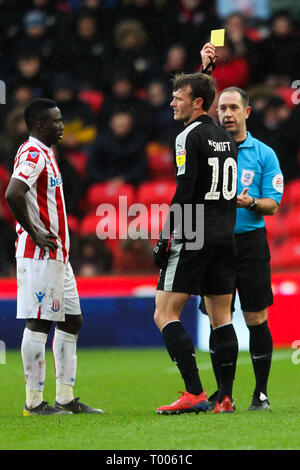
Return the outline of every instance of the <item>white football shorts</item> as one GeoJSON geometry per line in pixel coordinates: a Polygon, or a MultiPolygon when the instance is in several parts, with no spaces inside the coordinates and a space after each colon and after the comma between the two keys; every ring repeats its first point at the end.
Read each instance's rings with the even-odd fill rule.
{"type": "Polygon", "coordinates": [[[65,315],[81,315],[80,302],[75,277],[70,263],[66,263],[52,259],[39,260],[30,258],[24,258],[16,257],[17,269],[17,318],[22,319],[27,319],[32,318],[53,321],[65,321],[65,315]]]}

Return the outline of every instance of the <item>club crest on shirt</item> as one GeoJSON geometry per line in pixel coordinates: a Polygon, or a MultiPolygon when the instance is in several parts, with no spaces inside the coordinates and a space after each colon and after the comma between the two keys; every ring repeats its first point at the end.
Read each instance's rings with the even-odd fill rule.
{"type": "Polygon", "coordinates": [[[60,309],[60,301],[58,300],[54,300],[53,299],[52,304],[51,310],[55,312],[58,312],[60,309]]]}
{"type": "Polygon", "coordinates": [[[248,170],[244,169],[242,170],[241,181],[242,185],[247,186],[251,185],[251,184],[253,181],[255,173],[253,170],[248,170]]]}

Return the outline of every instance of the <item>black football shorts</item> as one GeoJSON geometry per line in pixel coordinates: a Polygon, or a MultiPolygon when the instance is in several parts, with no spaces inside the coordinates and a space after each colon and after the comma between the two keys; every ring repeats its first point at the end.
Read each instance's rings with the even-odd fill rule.
{"type": "MultiPolygon", "coordinates": [[[[267,241],[265,227],[259,229],[236,235],[236,251],[237,255],[236,264],[236,281],[232,303],[232,311],[234,311],[234,306],[236,290],[238,291],[242,311],[249,312],[257,312],[273,304],[273,295],[271,285],[270,254],[269,247],[267,241]]],[[[204,314],[206,312],[204,299],[202,298],[199,308],[204,314]]]]}
{"type": "Polygon", "coordinates": [[[266,229],[262,228],[256,230],[236,235],[237,259],[237,267],[236,286],[240,299],[242,311],[251,312],[257,312],[273,304],[273,295],[271,285],[270,252],[266,236],[266,229]]]}
{"type": "Polygon", "coordinates": [[[235,243],[227,245],[204,245],[201,250],[186,250],[184,243],[172,240],[170,247],[170,255],[167,267],[161,270],[158,282],[157,290],[185,293],[195,295],[213,294],[218,295],[228,294],[233,292],[235,283],[236,257],[235,243]]]}

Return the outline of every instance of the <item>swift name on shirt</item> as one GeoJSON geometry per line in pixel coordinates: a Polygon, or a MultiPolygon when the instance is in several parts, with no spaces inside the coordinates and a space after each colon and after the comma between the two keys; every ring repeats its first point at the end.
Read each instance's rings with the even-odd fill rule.
{"type": "Polygon", "coordinates": [[[230,142],[229,141],[221,142],[217,142],[210,139],[208,140],[208,144],[214,148],[214,151],[229,151],[231,150],[230,146],[230,142]]]}

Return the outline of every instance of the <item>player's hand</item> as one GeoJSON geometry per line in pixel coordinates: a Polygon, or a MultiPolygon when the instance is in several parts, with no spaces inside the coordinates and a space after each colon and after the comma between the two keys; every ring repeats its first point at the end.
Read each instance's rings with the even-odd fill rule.
{"type": "Polygon", "coordinates": [[[170,252],[168,248],[169,243],[168,240],[166,240],[162,239],[161,234],[155,246],[153,251],[154,261],[156,265],[157,266],[162,269],[162,268],[166,268],[166,267],[168,263],[168,259],[170,255],[170,252]]]}
{"type": "Polygon", "coordinates": [[[44,256],[45,252],[49,250],[53,252],[58,248],[58,244],[54,241],[57,237],[55,234],[51,233],[47,234],[43,234],[37,231],[30,235],[32,240],[35,244],[41,248],[42,256],[44,256]]]}
{"type": "Polygon", "coordinates": [[[200,52],[201,56],[202,62],[203,69],[204,68],[208,65],[211,60],[216,59],[216,49],[214,45],[211,43],[209,42],[205,44],[200,52]]]}
{"type": "Polygon", "coordinates": [[[244,208],[249,207],[252,203],[253,202],[253,198],[252,197],[248,195],[248,192],[249,188],[244,188],[240,195],[237,196],[237,207],[240,208],[244,208]]]}

